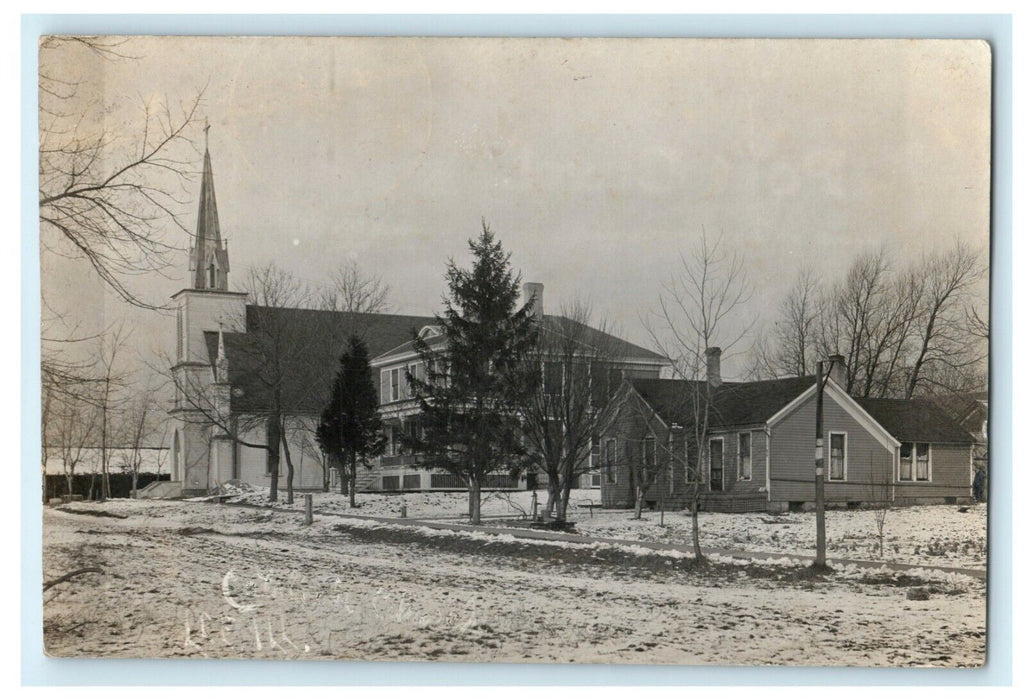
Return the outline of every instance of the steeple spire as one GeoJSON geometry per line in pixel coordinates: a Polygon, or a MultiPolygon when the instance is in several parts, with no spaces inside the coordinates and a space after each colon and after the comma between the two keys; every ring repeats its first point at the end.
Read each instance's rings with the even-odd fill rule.
{"type": "Polygon", "coordinates": [[[194,247],[190,250],[190,269],[193,273],[193,288],[227,291],[227,274],[229,270],[227,251],[221,238],[209,148],[209,122],[204,126],[205,148],[198,215],[194,247]]]}

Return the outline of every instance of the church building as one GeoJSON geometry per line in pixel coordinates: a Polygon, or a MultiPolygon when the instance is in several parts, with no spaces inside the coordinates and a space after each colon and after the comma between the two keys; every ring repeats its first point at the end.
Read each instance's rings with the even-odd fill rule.
{"type": "MultiPolygon", "coordinates": [[[[189,256],[190,286],[172,296],[176,309],[176,344],[172,374],[175,386],[171,439],[171,476],[185,495],[200,495],[234,478],[263,488],[270,484],[267,438],[269,422],[276,413],[284,417],[285,447],[295,469],[294,488],[304,490],[323,488],[327,472],[314,433],[349,336],[356,332],[363,338],[372,357],[409,340],[420,329],[434,322],[432,317],[340,312],[252,305],[245,292],[230,290],[228,250],[221,233],[209,148],[205,152],[195,240],[189,256]]],[[[284,456],[279,467],[280,483],[284,489],[287,467],[284,456]]]]}
{"type": "MultiPolygon", "coordinates": [[[[190,286],[172,296],[176,309],[176,346],[172,374],[175,386],[171,436],[172,488],[186,495],[200,495],[230,480],[240,480],[257,487],[270,486],[270,453],[265,445],[283,437],[278,486],[284,489],[288,460],[292,460],[295,490],[324,489],[331,472],[315,440],[315,432],[350,335],[359,334],[368,348],[389,442],[387,450],[358,481],[358,490],[389,491],[465,488],[446,475],[427,471],[417,455],[404,454],[397,436],[417,424],[417,410],[404,383],[406,369],[418,365],[411,343],[416,336],[433,337],[432,344],[443,343],[434,317],[273,307],[252,304],[245,292],[230,290],[228,248],[221,234],[209,148],[205,152],[195,240],[189,256],[190,286]]],[[[597,345],[616,343],[619,359],[606,382],[614,389],[623,377],[668,377],[669,363],[663,356],[586,326],[587,338],[597,345]]],[[[558,330],[571,320],[542,313],[542,284],[525,284],[525,298],[534,298],[542,329],[558,330]]],[[[526,475],[494,484],[497,488],[526,488],[534,483],[526,475]]],[[[589,477],[581,486],[598,488],[598,481],[589,477]]]]}

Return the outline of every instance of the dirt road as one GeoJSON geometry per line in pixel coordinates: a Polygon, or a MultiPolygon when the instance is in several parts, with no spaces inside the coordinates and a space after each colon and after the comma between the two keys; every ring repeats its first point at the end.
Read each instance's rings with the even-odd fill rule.
{"type": "Polygon", "coordinates": [[[321,518],[307,529],[294,514],[186,503],[120,501],[44,510],[44,580],[50,580],[79,567],[98,566],[104,574],[86,573],[44,593],[44,636],[49,654],[62,656],[304,658],[619,663],[973,666],[984,662],[985,590],[982,584],[961,576],[927,582],[867,575],[805,580],[793,570],[715,565],[695,572],[688,561],[513,541],[507,537],[441,536],[406,527],[355,528],[338,518],[321,518]],[[928,600],[908,600],[909,583],[929,590],[928,600]]]}

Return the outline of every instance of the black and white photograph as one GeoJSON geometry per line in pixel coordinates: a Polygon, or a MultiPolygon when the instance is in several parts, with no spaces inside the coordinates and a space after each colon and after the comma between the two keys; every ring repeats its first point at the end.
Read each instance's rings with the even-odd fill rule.
{"type": "Polygon", "coordinates": [[[992,54],[986,41],[952,39],[473,38],[45,35],[38,44],[38,174],[41,370],[42,638],[49,657],[463,662],[764,667],[979,668],[987,662],[992,54]]]}

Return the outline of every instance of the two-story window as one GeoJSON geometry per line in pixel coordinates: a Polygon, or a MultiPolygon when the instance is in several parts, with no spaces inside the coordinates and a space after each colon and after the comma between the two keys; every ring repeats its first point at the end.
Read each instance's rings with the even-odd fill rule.
{"type": "Polygon", "coordinates": [[[738,451],[738,469],[737,478],[739,481],[752,479],[752,434],[749,432],[738,433],[738,443],[737,447],[738,451]]]}
{"type": "Polygon", "coordinates": [[[845,432],[830,432],[828,444],[829,458],[829,479],[835,481],[844,481],[847,477],[847,436],[845,432]]]}
{"type": "Polygon", "coordinates": [[[931,455],[929,443],[915,443],[907,442],[901,444],[899,454],[899,481],[931,481],[931,455]]]}
{"type": "Polygon", "coordinates": [[[544,361],[542,365],[543,373],[543,389],[545,394],[551,396],[561,396],[563,392],[563,364],[557,361],[544,361]]]}

